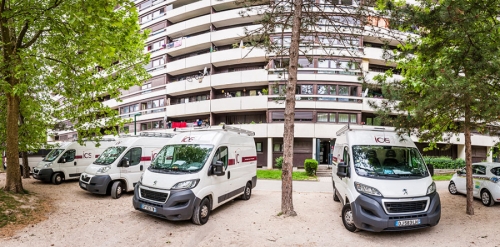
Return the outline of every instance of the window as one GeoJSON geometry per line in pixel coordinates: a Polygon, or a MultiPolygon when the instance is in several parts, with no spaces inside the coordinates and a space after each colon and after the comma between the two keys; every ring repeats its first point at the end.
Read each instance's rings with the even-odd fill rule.
{"type": "Polygon", "coordinates": [[[314,62],[312,61],[310,61],[306,58],[299,58],[298,61],[298,67],[301,68],[314,68],[314,62]]]}
{"type": "Polygon", "coordinates": [[[61,160],[65,162],[71,162],[75,160],[75,158],[76,150],[72,149],[67,151],[61,156],[61,160]]]}
{"type": "Polygon", "coordinates": [[[486,167],[481,165],[474,165],[472,166],[473,174],[474,175],[486,175],[486,167]]]}
{"type": "Polygon", "coordinates": [[[274,95],[285,95],[286,93],[286,85],[272,85],[271,87],[274,95]]]}
{"type": "Polygon", "coordinates": [[[142,149],[138,147],[130,149],[127,153],[126,153],[122,159],[128,159],[129,161],[129,166],[134,166],[139,164],[141,160],[142,150],[142,149]]]}
{"type": "Polygon", "coordinates": [[[142,85],[141,90],[143,91],[140,93],[144,94],[153,92],[151,90],[152,85],[151,83],[147,83],[147,84],[142,85]]]}
{"type": "Polygon", "coordinates": [[[496,167],[491,169],[492,174],[494,174],[496,176],[500,176],[500,167],[496,167]]]}
{"type": "MultiPolygon", "coordinates": [[[[311,111],[296,111],[295,114],[295,121],[302,122],[312,122],[313,116],[313,112],[311,111]]],[[[271,113],[271,117],[273,122],[283,122],[284,120],[284,111],[275,111],[271,113]]]]}
{"type": "Polygon", "coordinates": [[[296,94],[313,94],[313,85],[297,85],[296,90],[296,94]]]}
{"type": "Polygon", "coordinates": [[[335,123],[336,121],[336,113],[317,113],[317,122],[328,122],[335,123]]]}
{"type": "Polygon", "coordinates": [[[276,152],[282,152],[283,144],[279,143],[275,143],[274,145],[273,143],[273,151],[276,152]]]}
{"type": "Polygon", "coordinates": [[[263,152],[262,147],[263,143],[261,142],[256,142],[256,151],[259,152],[263,152]]]}
{"type": "MultiPolygon", "coordinates": [[[[322,95],[336,95],[336,85],[318,85],[317,92],[317,94],[322,95]]],[[[328,97],[330,98],[322,97],[317,99],[320,100],[327,100],[334,101],[338,98],[328,97]]]]}
{"type": "Polygon", "coordinates": [[[217,161],[223,162],[224,168],[225,171],[228,165],[228,148],[224,146],[221,147],[219,147],[214,156],[213,161],[212,159],[212,164],[216,164],[217,161]]]}
{"type": "Polygon", "coordinates": [[[339,113],[338,116],[338,122],[341,123],[357,123],[357,114],[339,113]]]}

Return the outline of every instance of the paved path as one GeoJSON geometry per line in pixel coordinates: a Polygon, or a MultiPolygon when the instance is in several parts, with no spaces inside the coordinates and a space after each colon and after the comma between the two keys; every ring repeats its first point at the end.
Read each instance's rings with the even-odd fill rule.
{"type": "MultiPolygon", "coordinates": [[[[293,188],[292,186],[294,192],[309,192],[332,193],[333,191],[331,177],[318,177],[319,181],[293,181],[293,188]]],[[[281,191],[281,180],[266,180],[260,179],[257,181],[257,185],[253,190],[266,191],[281,191]]],[[[436,181],[436,186],[438,191],[445,190],[446,192],[449,181],[436,181]]]]}

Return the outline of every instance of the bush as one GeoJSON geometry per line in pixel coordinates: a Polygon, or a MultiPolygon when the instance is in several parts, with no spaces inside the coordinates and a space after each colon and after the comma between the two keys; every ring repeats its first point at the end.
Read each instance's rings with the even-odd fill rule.
{"type": "Polygon", "coordinates": [[[462,159],[458,159],[454,160],[448,157],[441,157],[423,156],[424,160],[427,165],[432,165],[434,169],[457,169],[465,166],[465,161],[462,159]]]}
{"type": "Polygon", "coordinates": [[[275,167],[279,169],[282,169],[283,161],[283,156],[281,156],[275,159],[275,167]]]}
{"type": "Polygon", "coordinates": [[[316,175],[316,173],[318,166],[318,162],[314,159],[306,159],[304,162],[305,172],[306,170],[307,175],[312,176],[316,175]]]}

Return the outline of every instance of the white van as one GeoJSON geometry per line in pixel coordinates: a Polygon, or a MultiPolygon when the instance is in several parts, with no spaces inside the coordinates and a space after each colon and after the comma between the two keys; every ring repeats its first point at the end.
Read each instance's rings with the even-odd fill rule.
{"type": "Polygon", "coordinates": [[[254,132],[243,130],[228,126],[217,126],[200,129],[195,129],[182,132],[173,137],[171,141],[160,151],[149,167],[144,173],[134,192],[133,203],[134,208],[149,214],[174,221],[192,219],[193,223],[201,225],[208,221],[211,211],[238,196],[245,200],[250,199],[252,188],[256,187],[256,176],[257,160],[255,143],[253,138],[254,132]]]}
{"type": "Polygon", "coordinates": [[[142,132],[140,136],[136,136],[120,137],[120,140],[113,146],[108,148],[90,165],[85,170],[81,175],[79,184],[81,188],[95,194],[111,194],[112,198],[120,198],[123,192],[133,191],[135,185],[139,180],[142,174],[149,166],[151,162],[161,149],[164,146],[168,143],[173,134],[161,133],[146,133],[142,132]]]}
{"type": "Polygon", "coordinates": [[[420,153],[411,139],[406,136],[398,136],[393,128],[382,128],[370,126],[346,126],[338,131],[333,153],[333,159],[332,179],[334,191],[333,199],[339,201],[344,205],[342,209],[342,218],[345,228],[350,231],[354,231],[358,229],[377,232],[410,230],[434,226],[438,224],[441,214],[440,197],[436,191],[436,187],[420,153]]]}
{"type": "Polygon", "coordinates": [[[78,179],[87,166],[91,164],[105,149],[116,143],[116,138],[106,138],[99,141],[100,146],[96,148],[96,142],[90,141],[85,141],[83,146],[76,142],[61,142],[59,148],[52,149],[37,166],[33,168],[33,177],[36,179],[47,182],[51,182],[55,184],[60,184],[63,180],[74,179],[78,179]]]}

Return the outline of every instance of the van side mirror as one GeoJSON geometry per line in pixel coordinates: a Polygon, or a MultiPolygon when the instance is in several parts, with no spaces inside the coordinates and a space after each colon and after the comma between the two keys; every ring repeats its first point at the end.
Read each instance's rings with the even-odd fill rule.
{"type": "Polygon", "coordinates": [[[66,159],[65,158],[61,158],[58,163],[66,163],[66,159]]]}
{"type": "Polygon", "coordinates": [[[224,166],[223,162],[221,161],[216,161],[216,163],[214,164],[212,164],[212,174],[217,176],[221,176],[225,175],[225,171],[223,170],[224,166]]]}
{"type": "Polygon", "coordinates": [[[121,161],[121,166],[124,167],[128,167],[130,166],[129,159],[126,157],[124,157],[121,161]]]}
{"type": "Polygon", "coordinates": [[[456,172],[459,176],[460,174],[461,176],[462,172],[461,170],[457,170],[456,172]]]}
{"type": "Polygon", "coordinates": [[[348,164],[347,164],[344,162],[339,162],[337,166],[337,176],[341,178],[348,177],[348,164]]]}

